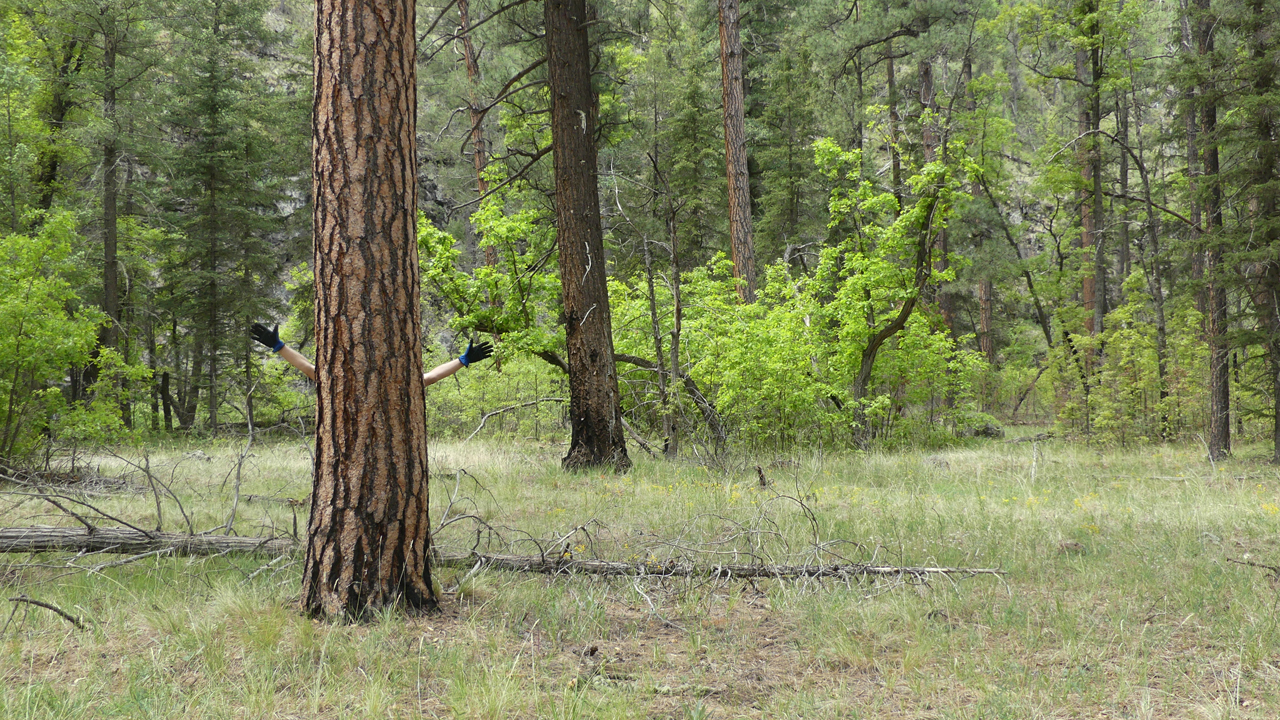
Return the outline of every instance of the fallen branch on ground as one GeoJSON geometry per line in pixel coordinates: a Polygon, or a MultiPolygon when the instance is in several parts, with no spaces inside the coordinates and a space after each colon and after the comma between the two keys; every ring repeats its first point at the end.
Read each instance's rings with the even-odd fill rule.
{"type": "Polygon", "coordinates": [[[914,567],[885,566],[860,563],[804,565],[734,564],[699,564],[687,561],[645,562],[626,562],[599,560],[576,560],[550,556],[534,556],[439,553],[435,558],[438,565],[446,567],[470,567],[478,562],[490,567],[514,571],[553,574],[585,574],[611,576],[698,577],[729,579],[734,578],[769,578],[784,579],[807,578],[849,578],[861,576],[906,576],[922,577],[939,574],[956,575],[1004,575],[1004,570],[989,568],[914,567]]]}
{"type": "MultiPolygon", "coordinates": [[[[628,562],[588,559],[569,559],[552,555],[513,555],[442,551],[436,550],[432,560],[441,567],[470,568],[477,565],[511,571],[550,574],[585,574],[607,576],[631,576],[733,578],[833,578],[842,579],[863,576],[908,576],[921,578],[932,575],[1004,575],[1005,571],[993,568],[935,567],[903,567],[865,563],[783,565],[775,564],[701,564],[683,560],[628,562]]],[[[81,528],[65,527],[29,527],[25,528],[0,528],[0,553],[46,552],[97,552],[149,556],[153,554],[194,555],[214,555],[239,553],[275,556],[287,554],[298,546],[290,537],[241,537],[168,533],[145,533],[119,528],[98,528],[91,532],[81,528]]]]}
{"type": "Polygon", "coordinates": [[[246,553],[276,555],[286,554],[293,549],[295,542],[289,537],[251,537],[196,535],[162,532],[145,532],[124,528],[96,527],[91,531],[85,528],[37,526],[17,528],[0,528],[0,553],[48,552],[95,552],[136,555],[155,553],[159,551],[175,555],[213,555],[227,553],[246,553]]]}
{"type": "Polygon", "coordinates": [[[23,603],[36,606],[47,609],[59,615],[71,623],[78,629],[85,629],[86,627],[80,618],[76,617],[52,604],[45,602],[32,599],[24,595],[8,598],[11,603],[23,603]]]}

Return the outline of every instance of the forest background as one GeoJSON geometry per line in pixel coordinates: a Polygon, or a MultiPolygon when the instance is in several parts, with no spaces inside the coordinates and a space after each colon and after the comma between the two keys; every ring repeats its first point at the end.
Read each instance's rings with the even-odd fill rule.
{"type": "MultiPolygon", "coordinates": [[[[1280,454],[1280,91],[1276,87],[1280,5],[1262,0],[1155,2],[817,2],[755,2],[741,8],[742,110],[750,198],[746,257],[734,246],[726,168],[725,52],[716,4],[598,2],[593,11],[600,196],[623,413],[632,436],[667,454],[942,444],[1017,422],[1048,424],[1095,444],[1197,440],[1218,458],[1236,441],[1264,440],[1280,454]]],[[[312,7],[296,0],[3,0],[0,96],[0,458],[22,458],[58,444],[271,426],[308,432],[315,408],[305,381],[251,344],[248,326],[277,317],[285,340],[305,353],[312,340],[309,191],[312,7]]],[[[419,226],[427,362],[457,355],[470,337],[493,336],[499,361],[465,371],[428,392],[428,428],[437,439],[484,433],[554,440],[568,433],[541,10],[538,3],[419,3],[419,226]]]]}

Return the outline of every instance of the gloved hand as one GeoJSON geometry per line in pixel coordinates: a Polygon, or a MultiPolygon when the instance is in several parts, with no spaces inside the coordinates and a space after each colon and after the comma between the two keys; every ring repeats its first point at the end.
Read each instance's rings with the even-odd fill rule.
{"type": "Polygon", "coordinates": [[[278,352],[284,347],[284,343],[279,339],[278,329],[278,325],[271,329],[260,323],[255,323],[251,329],[251,336],[257,342],[269,348],[274,352],[278,352]]]}
{"type": "Polygon", "coordinates": [[[493,352],[493,347],[489,342],[483,341],[479,344],[469,343],[467,350],[459,357],[459,361],[465,366],[469,366],[471,363],[484,360],[492,356],[493,352]]]}

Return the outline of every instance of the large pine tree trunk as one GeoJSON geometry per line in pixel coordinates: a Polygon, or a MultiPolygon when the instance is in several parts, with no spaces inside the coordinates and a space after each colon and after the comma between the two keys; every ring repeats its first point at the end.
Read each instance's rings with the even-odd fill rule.
{"type": "Polygon", "coordinates": [[[418,258],[415,230],[416,197],[414,0],[322,0],[317,4],[313,145],[315,316],[317,364],[317,444],[314,485],[302,586],[302,607],[313,615],[354,617],[380,607],[398,605],[411,610],[433,610],[437,605],[429,566],[428,471],[423,393],[418,258]]]}
{"type": "Polygon", "coordinates": [[[599,202],[595,138],[596,104],[590,77],[591,69],[586,6],[584,0],[545,0],[545,18],[555,184],[555,201],[570,390],[571,444],[563,463],[566,470],[609,465],[620,471],[629,468],[615,364],[599,202]]]}
{"type": "Polygon", "coordinates": [[[723,115],[728,193],[730,240],[735,279],[740,280],[739,295],[743,302],[752,303],[756,300],[757,282],[755,265],[745,128],[743,52],[739,31],[739,0],[718,0],[723,92],[723,115]]]}

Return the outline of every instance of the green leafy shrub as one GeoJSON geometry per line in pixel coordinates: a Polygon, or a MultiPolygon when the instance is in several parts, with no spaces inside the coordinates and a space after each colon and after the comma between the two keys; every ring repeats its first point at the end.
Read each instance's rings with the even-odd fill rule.
{"type": "MultiPolygon", "coordinates": [[[[36,236],[14,234],[0,238],[0,458],[19,459],[31,451],[41,432],[48,431],[56,413],[67,410],[59,385],[64,382],[68,368],[87,364],[104,316],[96,308],[69,309],[76,306],[76,295],[66,277],[74,271],[71,248],[75,233],[75,218],[67,212],[50,216],[36,236]]],[[[55,424],[63,427],[89,419],[63,416],[55,424]]],[[[111,371],[103,379],[115,377],[111,371]]],[[[109,354],[105,362],[113,362],[109,354]]]]}

